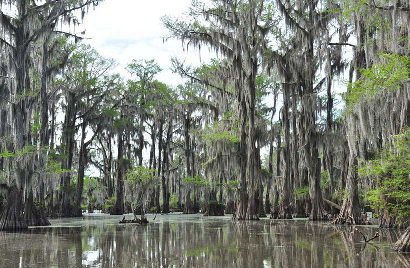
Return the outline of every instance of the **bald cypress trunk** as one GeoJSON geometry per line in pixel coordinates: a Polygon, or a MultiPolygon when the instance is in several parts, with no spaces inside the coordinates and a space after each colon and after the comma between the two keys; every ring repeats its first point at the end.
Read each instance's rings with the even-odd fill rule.
{"type": "MultiPolygon", "coordinates": [[[[354,138],[358,136],[357,129],[359,123],[355,119],[355,115],[350,114],[346,118],[346,128],[347,144],[349,149],[348,160],[348,167],[346,179],[346,191],[348,195],[344,200],[338,216],[334,222],[338,224],[363,224],[365,219],[361,215],[361,210],[359,202],[359,197],[357,180],[358,176],[357,171],[357,159],[359,152],[359,142],[354,138]]],[[[350,69],[349,79],[352,83],[354,70],[356,70],[356,79],[361,78],[360,70],[365,67],[366,63],[365,52],[363,47],[365,44],[365,37],[364,39],[365,27],[364,22],[357,18],[356,19],[356,31],[358,43],[354,52],[354,67],[350,69]]]]}
{"type": "Polygon", "coordinates": [[[290,89],[288,85],[289,80],[286,80],[287,85],[284,85],[283,95],[284,95],[282,123],[283,124],[284,132],[285,146],[282,150],[283,158],[284,162],[282,180],[282,187],[280,190],[280,198],[281,202],[280,204],[278,218],[283,219],[292,219],[291,201],[290,203],[291,193],[291,177],[290,179],[291,171],[291,162],[290,155],[291,157],[290,134],[290,122],[289,115],[290,93],[290,89]]]}
{"type": "MultiPolygon", "coordinates": [[[[48,156],[49,148],[47,148],[49,145],[49,115],[48,117],[49,109],[49,97],[47,91],[48,67],[48,59],[49,55],[48,48],[48,43],[49,39],[48,37],[43,41],[42,58],[42,75],[41,79],[40,100],[41,127],[40,130],[40,156],[39,154],[40,161],[40,165],[43,166],[45,165],[48,156]],[[48,149],[41,149],[46,148],[48,149]]],[[[38,200],[42,208],[46,207],[45,206],[44,199],[44,193],[45,183],[43,178],[40,178],[39,187],[39,191],[38,200]]]]}
{"type": "MultiPolygon", "coordinates": [[[[7,206],[0,218],[0,230],[18,230],[27,229],[27,225],[23,215],[23,196],[24,190],[23,186],[26,182],[31,181],[32,172],[29,171],[32,167],[28,161],[13,161],[13,182],[8,191],[7,206]]],[[[14,55],[16,69],[15,78],[16,87],[14,92],[15,96],[24,96],[25,89],[30,90],[29,83],[27,60],[27,48],[26,39],[27,35],[26,22],[23,17],[26,13],[26,1],[20,1],[17,7],[17,11],[23,21],[19,21],[15,30],[15,46],[14,55]]],[[[15,152],[23,151],[24,147],[30,144],[29,139],[29,122],[31,114],[31,106],[25,97],[20,97],[16,102],[11,104],[12,110],[12,135],[14,139],[14,148],[15,152]]]]}
{"type": "MultiPolygon", "coordinates": [[[[163,154],[163,132],[164,120],[160,118],[160,122],[158,134],[159,134],[158,139],[158,159],[157,174],[158,178],[161,178],[161,174],[163,177],[163,159],[161,159],[161,158],[163,154]]],[[[158,185],[155,189],[155,198],[154,205],[156,208],[156,212],[160,213],[161,212],[160,201],[159,203],[160,195],[160,186],[158,185]]],[[[162,182],[162,178],[161,180],[162,184],[166,182],[162,182]]]]}
{"type": "Polygon", "coordinates": [[[247,119],[246,106],[244,102],[245,101],[241,101],[241,97],[239,97],[240,103],[241,104],[240,111],[240,141],[238,146],[239,160],[240,165],[239,180],[239,189],[236,197],[235,212],[234,217],[237,219],[246,219],[246,212],[248,200],[247,185],[246,175],[247,167],[246,142],[247,138],[246,131],[246,125],[247,119]]]}
{"type": "Polygon", "coordinates": [[[29,188],[25,203],[24,211],[24,215],[26,222],[28,226],[45,226],[50,225],[50,222],[49,222],[45,213],[42,207],[40,207],[34,202],[33,189],[29,188]]]}
{"type": "MultiPolygon", "coordinates": [[[[112,215],[122,215],[124,212],[124,164],[125,166],[124,160],[125,162],[124,155],[124,140],[122,131],[121,130],[118,134],[118,139],[117,146],[118,144],[117,153],[118,151],[117,160],[117,176],[116,197],[116,202],[113,211],[112,215]]],[[[122,113],[121,115],[122,119],[124,117],[122,113]]]]}
{"type": "Polygon", "coordinates": [[[348,223],[349,224],[360,224],[364,223],[364,219],[361,217],[361,213],[359,203],[359,197],[357,181],[358,177],[357,172],[357,142],[355,139],[355,121],[352,114],[347,119],[347,129],[350,131],[346,133],[348,137],[349,156],[348,157],[348,171],[346,181],[346,186],[347,198],[344,199],[343,204],[335,223],[340,224],[348,223]]]}
{"type": "Polygon", "coordinates": [[[281,165],[281,160],[283,152],[281,145],[281,135],[280,133],[276,136],[277,142],[277,149],[276,170],[276,175],[274,181],[273,191],[272,195],[273,195],[271,213],[270,219],[275,219],[279,217],[279,191],[280,177],[282,176],[281,165]]]}
{"type": "MultiPolygon", "coordinates": [[[[186,172],[186,176],[191,177],[193,176],[191,164],[191,157],[192,155],[190,149],[191,151],[191,144],[190,140],[191,140],[189,135],[190,125],[191,124],[190,119],[188,112],[189,111],[185,111],[184,118],[184,136],[185,146],[184,151],[185,149],[186,172]]],[[[189,214],[192,213],[191,193],[191,189],[187,189],[186,191],[185,189],[184,212],[185,214],[189,214]]]]}
{"type": "MultiPolygon", "coordinates": [[[[305,60],[308,67],[304,84],[302,100],[303,121],[302,121],[304,132],[304,140],[303,149],[305,157],[304,161],[308,171],[309,189],[309,193],[311,204],[311,210],[309,218],[312,220],[320,220],[324,218],[323,211],[323,203],[322,194],[320,186],[320,174],[321,168],[318,149],[318,135],[316,127],[316,115],[315,117],[317,96],[314,91],[313,84],[315,79],[314,62],[314,53],[313,49],[314,37],[313,29],[309,29],[306,39],[307,50],[305,60]]],[[[310,25],[314,25],[313,19],[314,11],[313,3],[309,1],[309,21],[310,25]]]]}
{"type": "Polygon", "coordinates": [[[162,192],[163,206],[162,213],[169,213],[170,211],[169,205],[170,197],[169,182],[170,178],[170,173],[169,171],[170,167],[169,158],[170,144],[172,137],[172,119],[169,119],[167,133],[163,151],[162,180],[162,192]]]}
{"type": "MultiPolygon", "coordinates": [[[[72,92],[66,92],[66,104],[65,117],[63,125],[62,141],[63,147],[63,153],[65,156],[62,160],[62,164],[61,166],[63,170],[71,170],[72,168],[74,152],[75,140],[74,136],[76,131],[75,124],[77,114],[75,100],[75,94],[72,92]]],[[[60,215],[64,217],[69,217],[73,215],[73,207],[71,203],[70,203],[74,196],[74,192],[72,192],[70,188],[71,178],[71,172],[64,172],[62,175],[60,185],[60,215]]]]}
{"type": "MultiPolygon", "coordinates": [[[[273,174],[273,152],[274,154],[273,147],[274,149],[273,142],[273,136],[269,144],[268,169],[269,173],[269,177],[267,181],[265,200],[265,212],[271,214],[271,208],[270,195],[270,191],[272,186],[273,174]]],[[[271,127],[273,128],[273,124],[271,127]]]]}
{"type": "Polygon", "coordinates": [[[14,185],[8,188],[8,195],[6,205],[0,217],[0,230],[11,231],[15,231],[24,230],[28,228],[28,226],[23,214],[23,189],[16,188],[18,187],[14,185]]]}
{"type": "Polygon", "coordinates": [[[255,171],[256,166],[255,155],[256,151],[255,144],[256,140],[255,139],[255,90],[256,92],[254,81],[250,80],[249,91],[250,96],[249,105],[247,108],[249,115],[248,130],[247,153],[246,177],[248,181],[247,187],[248,195],[248,204],[245,219],[250,220],[254,220],[259,219],[258,210],[258,205],[256,201],[257,200],[259,183],[260,178],[256,176],[255,171]]]}
{"type": "Polygon", "coordinates": [[[78,166],[77,185],[74,210],[74,216],[82,216],[82,207],[81,209],[82,196],[84,185],[84,181],[85,171],[87,159],[87,144],[85,144],[86,130],[85,132],[86,127],[86,123],[84,121],[81,126],[81,137],[80,144],[79,159],[78,166]]]}

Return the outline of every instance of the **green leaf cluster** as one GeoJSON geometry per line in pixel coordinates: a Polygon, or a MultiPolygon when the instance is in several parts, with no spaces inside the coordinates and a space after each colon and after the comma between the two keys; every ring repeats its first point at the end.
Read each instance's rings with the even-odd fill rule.
{"type": "Polygon", "coordinates": [[[127,172],[126,177],[127,181],[131,182],[140,183],[145,183],[150,181],[154,183],[156,179],[155,175],[156,171],[155,169],[150,169],[143,166],[137,166],[127,172]]]}
{"type": "Polygon", "coordinates": [[[382,210],[387,210],[390,216],[403,220],[408,220],[410,217],[410,128],[395,137],[390,149],[383,150],[375,159],[367,161],[365,165],[359,171],[359,175],[364,176],[371,176],[376,180],[377,184],[376,188],[366,193],[365,200],[369,203],[372,208],[382,210]]]}
{"type": "Polygon", "coordinates": [[[215,141],[224,140],[233,143],[237,143],[240,141],[238,136],[230,131],[219,131],[221,132],[217,132],[210,134],[205,134],[204,137],[207,140],[215,141]]]}
{"type": "Polygon", "coordinates": [[[188,176],[188,177],[183,178],[182,182],[186,185],[199,186],[205,186],[207,183],[207,181],[199,176],[200,175],[197,175],[193,177],[188,176]]]}
{"type": "Polygon", "coordinates": [[[34,116],[34,121],[32,125],[31,123],[31,126],[30,131],[32,135],[38,134],[41,128],[40,114],[39,113],[35,113],[34,116]]]}
{"type": "Polygon", "coordinates": [[[321,172],[321,188],[322,190],[327,189],[330,187],[330,179],[329,172],[326,170],[325,170],[321,172]]]}
{"type": "Polygon", "coordinates": [[[178,199],[176,194],[172,194],[170,200],[169,205],[171,210],[174,211],[178,210],[178,199]]]}
{"type": "Polygon", "coordinates": [[[6,148],[4,151],[0,152],[0,158],[11,158],[15,157],[15,154],[13,152],[9,152],[6,148]]]}
{"type": "Polygon", "coordinates": [[[297,199],[299,200],[300,199],[308,196],[309,194],[309,186],[304,186],[306,187],[301,187],[297,188],[294,190],[294,194],[296,198],[297,199]]]}
{"type": "Polygon", "coordinates": [[[111,197],[107,200],[106,201],[104,207],[109,210],[110,209],[114,207],[116,202],[116,198],[117,197],[113,196],[111,197]]]}
{"type": "Polygon", "coordinates": [[[350,85],[346,97],[346,107],[348,112],[351,111],[355,104],[359,103],[364,98],[372,98],[379,92],[391,90],[396,90],[400,88],[402,84],[409,80],[410,70],[410,59],[406,56],[401,56],[397,54],[391,54],[383,53],[379,56],[386,62],[375,64],[370,68],[361,70],[362,77],[352,85],[350,85]]]}
{"type": "Polygon", "coordinates": [[[49,159],[45,168],[45,173],[48,174],[52,175],[55,174],[60,174],[68,172],[74,172],[74,170],[66,169],[62,169],[61,166],[61,162],[58,161],[54,159],[49,158],[49,159]]]}

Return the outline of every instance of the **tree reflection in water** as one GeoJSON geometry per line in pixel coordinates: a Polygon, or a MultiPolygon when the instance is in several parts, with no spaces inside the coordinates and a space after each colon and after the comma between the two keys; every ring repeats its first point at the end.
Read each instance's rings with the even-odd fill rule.
{"type": "Polygon", "coordinates": [[[159,215],[156,220],[145,226],[129,224],[119,226],[117,217],[100,217],[96,219],[90,218],[83,220],[62,220],[53,222],[54,227],[30,229],[27,233],[0,233],[0,267],[212,267],[382,267],[410,267],[410,255],[399,254],[391,250],[391,245],[397,238],[401,231],[383,230],[373,227],[339,227],[326,223],[314,223],[302,220],[285,221],[233,221],[228,217],[203,217],[199,215],[159,215]],[[371,238],[377,230],[381,236],[366,244],[362,236],[355,228],[359,229],[371,238]]]}

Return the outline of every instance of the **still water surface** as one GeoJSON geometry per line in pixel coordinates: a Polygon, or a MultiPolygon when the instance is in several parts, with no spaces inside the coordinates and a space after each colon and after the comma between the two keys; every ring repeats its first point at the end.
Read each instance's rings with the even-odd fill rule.
{"type": "Polygon", "coordinates": [[[372,237],[378,230],[381,236],[367,245],[363,241],[362,235],[352,227],[337,227],[327,223],[315,223],[304,220],[272,221],[266,219],[250,222],[235,222],[229,217],[204,217],[200,215],[158,215],[154,221],[152,215],[148,215],[149,224],[145,226],[130,224],[122,225],[117,223],[123,217],[98,214],[78,218],[51,220],[52,226],[40,228],[33,228],[24,233],[10,233],[0,232],[0,267],[156,267],[390,267],[410,267],[410,254],[399,254],[391,250],[391,246],[400,234],[400,231],[380,230],[374,226],[357,226],[367,236],[372,237]]]}

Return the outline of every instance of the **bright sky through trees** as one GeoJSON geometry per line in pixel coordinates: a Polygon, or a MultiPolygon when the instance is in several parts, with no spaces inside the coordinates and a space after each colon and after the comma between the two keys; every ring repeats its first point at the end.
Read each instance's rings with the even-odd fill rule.
{"type": "Polygon", "coordinates": [[[85,37],[88,38],[87,42],[95,48],[101,54],[105,57],[114,58],[119,65],[115,71],[127,76],[125,66],[133,59],[155,59],[159,64],[163,70],[158,76],[158,80],[165,81],[175,87],[181,81],[179,75],[172,73],[169,69],[171,65],[170,59],[175,56],[195,65],[199,64],[199,53],[203,61],[207,60],[209,53],[207,49],[199,51],[191,48],[187,51],[179,40],[171,39],[164,42],[164,38],[169,34],[161,22],[161,17],[165,15],[179,17],[188,10],[190,0],[179,0],[175,1],[161,0],[146,1],[126,0],[108,0],[103,2],[85,17],[83,25],[76,29],[77,35],[85,30],[85,37]]]}

